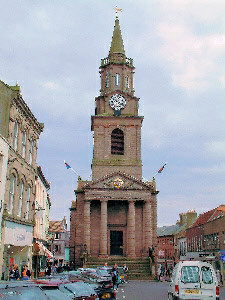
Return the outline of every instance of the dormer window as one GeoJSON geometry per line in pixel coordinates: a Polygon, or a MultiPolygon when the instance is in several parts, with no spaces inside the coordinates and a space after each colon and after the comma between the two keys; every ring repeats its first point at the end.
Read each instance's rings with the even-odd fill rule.
{"type": "Polygon", "coordinates": [[[120,75],[117,73],[114,78],[115,80],[115,86],[120,86],[120,75]]]}
{"type": "Polygon", "coordinates": [[[116,155],[124,155],[124,135],[123,131],[118,128],[117,128],[113,130],[111,136],[111,154],[116,155]]]}

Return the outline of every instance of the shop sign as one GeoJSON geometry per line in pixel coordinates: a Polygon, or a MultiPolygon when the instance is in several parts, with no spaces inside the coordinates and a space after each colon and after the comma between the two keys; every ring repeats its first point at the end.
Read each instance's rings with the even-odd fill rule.
{"type": "Polygon", "coordinates": [[[164,250],[159,250],[158,255],[159,256],[164,256],[165,252],[164,250]]]}
{"type": "Polygon", "coordinates": [[[13,266],[14,264],[14,258],[11,258],[10,256],[10,266],[13,266]]]}
{"type": "Polygon", "coordinates": [[[5,235],[5,239],[4,243],[6,244],[10,244],[16,246],[29,246],[32,244],[33,236],[33,228],[34,227],[7,221],[6,220],[5,235]]]}

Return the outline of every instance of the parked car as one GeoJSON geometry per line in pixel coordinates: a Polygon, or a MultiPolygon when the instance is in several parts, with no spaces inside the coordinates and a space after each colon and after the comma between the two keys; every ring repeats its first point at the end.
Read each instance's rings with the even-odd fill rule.
{"type": "MultiPolygon", "coordinates": [[[[56,280],[51,279],[53,280],[38,280],[36,281],[39,286],[43,289],[45,293],[49,298],[51,300],[70,300],[74,299],[74,295],[72,294],[68,295],[59,289],[60,284],[62,284],[62,281],[58,280],[54,279],[56,280]]],[[[42,298],[37,298],[37,300],[38,300],[42,298]]]]}
{"type": "Polygon", "coordinates": [[[32,285],[22,286],[21,284],[17,285],[14,284],[14,286],[7,286],[4,288],[0,288],[0,298],[4,300],[41,300],[39,299],[46,300],[50,300],[53,298],[49,298],[40,286],[32,285]]]}
{"type": "Polygon", "coordinates": [[[98,295],[99,299],[106,299],[110,300],[112,299],[116,299],[116,291],[114,291],[112,281],[111,273],[104,269],[98,268],[85,268],[87,269],[83,269],[81,273],[85,277],[81,280],[83,280],[88,283],[94,288],[98,295]]]}
{"type": "Polygon", "coordinates": [[[214,270],[211,264],[205,262],[199,261],[182,261],[177,264],[174,268],[171,281],[169,286],[168,293],[168,299],[202,299],[206,300],[219,299],[219,288],[217,278],[214,270]]]}
{"type": "Polygon", "coordinates": [[[58,289],[70,297],[73,295],[73,298],[71,299],[88,300],[99,300],[98,296],[95,290],[88,284],[81,281],[77,282],[76,282],[64,284],[60,284],[58,289]]]}
{"type": "Polygon", "coordinates": [[[116,290],[114,290],[114,289],[110,287],[111,288],[103,287],[99,287],[94,290],[97,292],[99,299],[103,299],[112,300],[116,299],[116,290]]]}

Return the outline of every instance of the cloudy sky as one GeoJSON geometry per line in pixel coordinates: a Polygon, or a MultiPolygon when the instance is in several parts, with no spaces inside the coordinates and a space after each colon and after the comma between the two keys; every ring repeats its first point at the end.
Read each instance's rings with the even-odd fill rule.
{"type": "Polygon", "coordinates": [[[195,209],[200,214],[225,202],[225,92],[225,21],[224,16],[225,0],[95,0],[19,0],[1,1],[0,12],[0,79],[12,86],[18,81],[21,87],[23,97],[39,121],[46,125],[39,141],[38,160],[46,177],[51,183],[51,219],[61,219],[65,215],[69,218],[69,207],[75,198],[73,190],[77,187],[77,177],[72,171],[65,168],[64,159],[86,180],[91,174],[91,165],[93,144],[91,129],[91,116],[94,112],[94,98],[99,95],[100,84],[99,73],[100,59],[108,56],[115,18],[114,6],[118,6],[122,8],[119,18],[127,57],[133,58],[136,69],[135,76],[135,95],[140,98],[140,115],[144,115],[142,134],[142,148],[143,176],[149,180],[164,163],[169,162],[162,173],[156,176],[158,193],[158,226],[175,224],[180,212],[185,212],[189,209],[195,209]]]}

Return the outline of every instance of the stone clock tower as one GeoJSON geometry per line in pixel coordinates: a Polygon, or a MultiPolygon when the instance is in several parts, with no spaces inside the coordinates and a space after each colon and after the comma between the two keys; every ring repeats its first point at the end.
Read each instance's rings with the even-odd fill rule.
{"type": "Polygon", "coordinates": [[[141,128],[143,117],[138,116],[138,105],[139,99],[134,96],[133,82],[134,68],[132,59],[126,57],[118,18],[116,18],[111,45],[108,57],[101,60],[100,75],[101,73],[101,84],[100,95],[95,100],[96,105],[95,116],[92,116],[92,131],[94,131],[94,154],[92,164],[92,176],[93,180],[97,179],[106,174],[117,171],[121,171],[133,176],[138,179],[142,179],[141,143],[141,128]]]}
{"type": "Polygon", "coordinates": [[[138,105],[139,99],[134,95],[133,82],[134,68],[132,59],[126,57],[118,18],[116,17],[110,50],[107,58],[102,59],[100,68],[101,82],[100,95],[95,98],[95,114],[92,118],[92,124],[91,128],[94,134],[94,150],[92,164],[92,181],[79,180],[76,195],[76,202],[73,202],[71,209],[71,230],[70,234],[71,260],[72,264],[80,265],[84,249],[88,251],[88,260],[92,261],[100,258],[111,259],[115,256],[127,257],[133,260],[148,257],[149,248],[157,246],[157,203],[156,198],[157,192],[154,182],[142,182],[141,142],[141,129],[143,117],[138,115],[138,105]]]}

